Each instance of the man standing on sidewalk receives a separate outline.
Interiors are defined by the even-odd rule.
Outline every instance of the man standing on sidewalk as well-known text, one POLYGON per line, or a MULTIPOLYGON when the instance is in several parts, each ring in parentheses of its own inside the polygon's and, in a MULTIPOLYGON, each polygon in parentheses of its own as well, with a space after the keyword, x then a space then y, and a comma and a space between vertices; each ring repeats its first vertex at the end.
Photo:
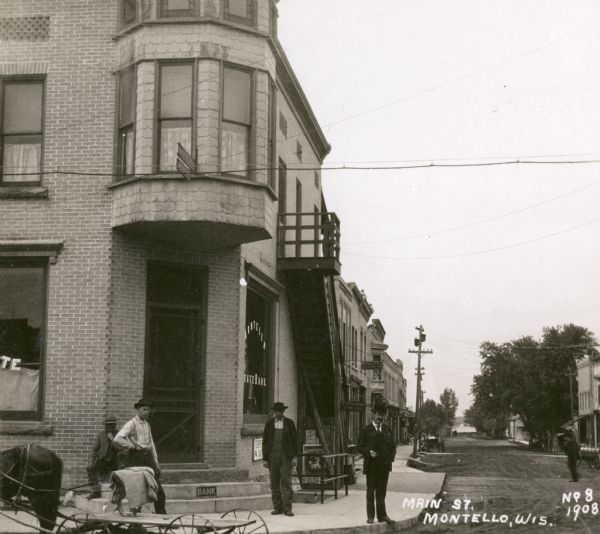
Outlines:
POLYGON ((578 482, 577 464, 580 459, 580 448, 578 444, 572 431, 568 429, 564 445, 564 450, 567 455, 568 465, 569 470, 573 481, 578 482))
POLYGON ((88 481, 92 490, 88 497, 90 499, 101 497, 99 480, 104 481, 111 472, 117 468, 116 452, 111 445, 116 434, 116 429, 117 421, 115 417, 109 416, 104 419, 104 430, 97 434, 90 452, 87 469, 88 477, 88 481))
POLYGON ((281 402, 275 402, 272 407, 275 416, 269 419, 265 425, 263 435, 263 465, 269 469, 272 498, 274 509, 271 513, 274 515, 281 514, 288 516, 294 516, 292 509, 293 496, 292 487, 292 469, 296 464, 297 437, 295 424, 292 420, 284 416, 284 412, 287 407, 281 402))
POLYGON ((113 443, 123 451, 119 453, 120 463, 119 468, 134 467, 149 467, 154 470, 156 480, 158 488, 157 495, 157 500, 154 504, 156 514, 166 514, 165 504, 166 496, 159 480, 160 470, 157 454, 148 420, 153 406, 151 402, 141 399, 133 405, 137 415, 126 423, 114 438, 113 443))
POLYGON ((367 483, 366 499, 367 507, 367 523, 372 524, 376 513, 378 521, 393 525, 394 521, 387 515, 385 503, 389 473, 395 457, 396 447, 390 427, 383 423, 387 410, 387 405, 384 401, 376 400, 372 409, 372 423, 361 430, 358 438, 357 449, 363 456, 363 471, 366 475, 367 483))

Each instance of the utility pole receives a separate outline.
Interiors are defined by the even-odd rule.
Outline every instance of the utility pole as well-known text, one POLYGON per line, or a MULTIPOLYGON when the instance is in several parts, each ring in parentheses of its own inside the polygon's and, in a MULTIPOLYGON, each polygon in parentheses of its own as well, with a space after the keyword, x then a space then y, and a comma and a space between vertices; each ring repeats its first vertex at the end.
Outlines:
POLYGON ((568 376, 569 374, 570 395, 571 417, 571 422, 573 425, 573 430, 575 430, 575 425, 574 421, 575 415, 574 405, 573 392, 573 382, 572 380, 574 376, 574 371, 570 368, 569 367, 568 376))
POLYGON ((423 370, 421 366, 421 356, 424 354, 432 354, 433 350, 422 350, 422 344, 427 339, 422 324, 414 328, 419 332, 419 336, 413 341, 418 350, 410 350, 407 352, 418 354, 418 365, 416 370, 417 382, 416 400, 415 423, 415 433, 412 457, 416 459, 420 439, 421 417, 422 398, 421 385, 422 372, 423 370))

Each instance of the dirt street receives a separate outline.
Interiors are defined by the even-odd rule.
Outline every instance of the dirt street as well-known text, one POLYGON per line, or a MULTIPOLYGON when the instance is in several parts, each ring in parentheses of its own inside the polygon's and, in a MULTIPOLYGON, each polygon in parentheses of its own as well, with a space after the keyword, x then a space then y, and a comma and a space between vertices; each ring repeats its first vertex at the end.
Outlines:
POLYGON ((487 533, 519 531, 528 533, 600 533, 600 471, 593 470, 582 462, 579 467, 579 482, 571 482, 565 456, 532 451, 526 447, 499 440, 483 440, 467 438, 448 438, 446 442, 446 453, 427 453, 423 459, 430 465, 426 471, 447 472, 444 498, 438 509, 431 508, 422 516, 420 524, 413 531, 421 533, 451 533, 466 532, 487 533))

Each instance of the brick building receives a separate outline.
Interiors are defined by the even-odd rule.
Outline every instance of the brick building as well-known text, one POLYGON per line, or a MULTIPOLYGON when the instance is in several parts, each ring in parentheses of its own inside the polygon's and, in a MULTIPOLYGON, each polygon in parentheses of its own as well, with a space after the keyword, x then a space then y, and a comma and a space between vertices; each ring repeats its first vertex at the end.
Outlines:
POLYGON ((340 324, 340 336, 343 350, 345 370, 347 379, 348 400, 345 406, 345 416, 347 423, 347 435, 349 444, 356 444, 359 432, 368 420, 370 412, 370 404, 369 372, 365 367, 365 362, 371 361, 367 339, 367 330, 369 321, 373 313, 373 309, 364 292, 353 282, 346 283, 341 277, 336 277, 336 283, 338 302, 338 312, 340 324))
POLYGON ((320 413, 332 449, 336 449, 336 408, 330 384, 341 380, 335 336, 336 318, 328 304, 335 301, 329 278, 340 273, 337 218, 325 210, 318 169, 330 149, 277 38, 277 8, 275 0, 3 0, 0 12, 0 352, 5 358, 0 374, 0 449, 31 440, 54 449, 64 460, 66 485, 83 479, 89 443, 106 415, 115 415, 121 424, 131 416, 134 401, 145 395, 157 405, 152 423, 161 461, 247 469, 251 477, 264 471, 253 450, 273 400, 283 400, 301 428, 315 426, 313 415, 320 413))

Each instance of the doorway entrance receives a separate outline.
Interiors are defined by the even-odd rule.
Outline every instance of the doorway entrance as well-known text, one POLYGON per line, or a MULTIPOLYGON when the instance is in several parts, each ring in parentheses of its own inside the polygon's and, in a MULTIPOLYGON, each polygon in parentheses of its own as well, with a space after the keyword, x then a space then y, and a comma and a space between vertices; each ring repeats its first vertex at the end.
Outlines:
POLYGON ((153 437, 161 462, 196 462, 202 460, 201 426, 202 422, 204 300, 206 275, 203 269, 193 266, 157 263, 149 263, 147 283, 147 311, 144 397, 152 401, 155 407, 151 422, 153 437))

